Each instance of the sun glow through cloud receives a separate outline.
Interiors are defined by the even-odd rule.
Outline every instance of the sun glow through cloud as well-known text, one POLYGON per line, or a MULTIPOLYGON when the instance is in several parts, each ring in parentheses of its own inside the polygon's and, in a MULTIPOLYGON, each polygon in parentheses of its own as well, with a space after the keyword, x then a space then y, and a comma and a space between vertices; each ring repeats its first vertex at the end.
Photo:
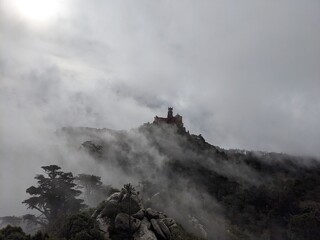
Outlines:
POLYGON ((59 0, 7 0, 5 3, 7 8, 8 6, 10 10, 14 12, 25 20, 37 23, 46 23, 54 20, 59 17, 64 9, 63 1, 59 0))

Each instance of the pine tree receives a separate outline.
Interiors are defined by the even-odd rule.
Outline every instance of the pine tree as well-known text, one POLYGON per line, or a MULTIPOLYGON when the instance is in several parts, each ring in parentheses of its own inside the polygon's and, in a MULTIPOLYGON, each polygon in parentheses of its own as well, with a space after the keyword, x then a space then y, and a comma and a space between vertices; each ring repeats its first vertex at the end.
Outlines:
POLYGON ((43 166, 42 168, 47 176, 41 175, 43 174, 36 175, 35 179, 37 180, 37 186, 31 186, 25 191, 32 196, 21 203, 23 203, 28 206, 29 209, 34 209, 39 210, 40 214, 37 218, 37 223, 46 226, 58 217, 64 215, 72 214, 77 212, 84 207, 83 200, 77 198, 81 193, 81 191, 76 189, 75 178, 71 172, 66 172, 61 171, 59 166, 55 165, 48 166, 43 166))
POLYGON ((102 187, 101 177, 93 175, 85 174, 79 174, 76 178, 78 185, 80 185, 84 190, 84 195, 86 202, 89 206, 95 206, 102 200, 100 196, 99 196, 101 191, 102 193, 103 185, 102 187))
POLYGON ((129 233, 131 237, 131 199, 132 195, 136 194, 135 188, 129 183, 127 184, 125 184, 123 188, 124 192, 125 192, 126 196, 129 200, 128 214, 129 216, 129 233))

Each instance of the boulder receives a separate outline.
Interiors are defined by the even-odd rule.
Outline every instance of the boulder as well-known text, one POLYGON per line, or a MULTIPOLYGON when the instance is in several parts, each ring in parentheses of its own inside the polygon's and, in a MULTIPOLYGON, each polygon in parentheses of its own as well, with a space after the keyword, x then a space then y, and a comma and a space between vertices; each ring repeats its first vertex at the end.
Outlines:
POLYGON ((158 236, 162 239, 165 240, 167 240, 167 238, 165 234, 163 232, 157 221, 158 220, 152 219, 151 218, 151 223, 152 227, 154 230, 154 231, 157 235, 158 236))
POLYGON ((144 218, 145 214, 143 209, 141 209, 136 213, 131 216, 140 220, 142 220, 144 218))
POLYGON ((123 200, 124 196, 125 195, 121 192, 116 192, 114 193, 106 199, 106 203, 107 202, 115 204, 118 204, 123 200))
POLYGON ((162 231, 165 235, 167 239, 170 239, 171 237, 171 233, 169 229, 162 220, 158 220, 157 222, 160 227, 162 231))
POLYGON ((119 214, 118 207, 118 201, 120 196, 120 192, 116 192, 110 196, 105 200, 102 201, 97 207, 97 208, 92 215, 93 218, 103 217, 102 218, 106 217, 114 219, 114 218, 118 212, 119 214))
POLYGON ((142 221, 147 227, 149 230, 151 228, 151 224, 149 220, 148 220, 145 216, 142 221))
POLYGON ((98 216, 101 217, 105 218, 106 217, 110 219, 114 219, 119 212, 120 212, 118 204, 113 200, 112 200, 105 202, 103 205, 103 207, 98 216))
POLYGON ((148 208, 145 210, 146 216, 147 216, 149 220, 154 219, 152 218, 156 219, 158 218, 158 214, 157 211, 154 210, 150 208, 148 208))
POLYGON ((154 210, 150 208, 148 208, 145 210, 146 216, 147 216, 149 220, 154 219, 159 219, 166 218, 166 215, 160 212, 154 210))
MULTIPOLYGON (((128 231, 129 229, 129 215, 125 213, 118 213, 115 219, 115 228, 118 230, 123 231, 128 231)), ((131 230, 133 232, 134 232, 140 227, 141 221, 135 218, 131 217, 130 216, 131 230)))
POLYGON ((105 240, 109 240, 110 238, 109 233, 109 229, 110 225, 109 225, 108 221, 107 221, 102 218, 97 218, 97 222, 99 227, 99 229, 103 234, 105 240))
POLYGON ((153 231, 149 230, 151 224, 150 223, 145 217, 141 222, 140 228, 137 230, 133 236, 133 239, 136 240, 157 240, 157 239, 153 231))
POLYGON ((171 230, 175 228, 179 226, 175 223, 169 227, 170 231, 173 231, 171 230))
POLYGON ((116 192, 109 197, 104 201, 100 205, 93 215, 95 217, 99 216, 103 217, 107 217, 111 219, 115 219, 116 215, 121 212, 129 214, 129 209, 131 214, 139 213, 136 218, 143 219, 144 215, 144 213, 142 212, 138 212, 141 210, 141 203, 140 203, 138 198, 133 196, 130 198, 126 196, 123 192, 116 192))
POLYGON ((142 206, 140 200, 137 196, 132 195, 130 199, 130 197, 125 195, 122 199, 118 204, 120 211, 125 213, 129 214, 129 206, 130 208, 130 213, 133 214, 137 213, 138 211, 142 209, 142 206))
POLYGON ((171 218, 165 218, 160 220, 168 227, 170 227, 175 224, 176 224, 175 220, 171 218))
POLYGON ((107 202, 112 201, 120 202, 119 201, 121 197, 121 192, 116 192, 114 193, 106 199, 107 202))

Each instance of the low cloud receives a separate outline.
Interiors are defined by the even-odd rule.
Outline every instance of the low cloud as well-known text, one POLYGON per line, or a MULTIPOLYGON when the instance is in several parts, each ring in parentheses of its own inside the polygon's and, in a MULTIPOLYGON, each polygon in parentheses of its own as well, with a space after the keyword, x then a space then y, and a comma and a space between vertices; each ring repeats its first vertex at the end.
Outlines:
POLYGON ((320 52, 320 34, 317 28, 320 18, 318 1, 301 2, 297 1, 270 2, 260 3, 254 1, 238 4, 215 1, 204 1, 200 3, 163 1, 159 3, 142 1, 124 4, 114 1, 90 3, 78 0, 72 1, 68 15, 63 14, 49 24, 41 27, 35 27, 31 22, 25 21, 4 8, 5 0, 0 5, 0 32, 1 36, 0 57, 0 175, 1 215, 21 214, 25 209, 21 202, 25 197, 25 189, 33 183, 33 178, 43 164, 60 164, 63 169, 100 175, 108 182, 115 181, 118 173, 102 169, 97 165, 90 165, 91 157, 65 148, 54 136, 54 132, 64 126, 82 126, 117 129, 130 129, 152 120, 155 115, 165 115, 168 106, 172 106, 183 116, 186 127, 193 133, 202 134, 208 142, 227 148, 235 148, 284 152, 302 155, 320 156, 319 148, 320 136, 319 72, 320 52))

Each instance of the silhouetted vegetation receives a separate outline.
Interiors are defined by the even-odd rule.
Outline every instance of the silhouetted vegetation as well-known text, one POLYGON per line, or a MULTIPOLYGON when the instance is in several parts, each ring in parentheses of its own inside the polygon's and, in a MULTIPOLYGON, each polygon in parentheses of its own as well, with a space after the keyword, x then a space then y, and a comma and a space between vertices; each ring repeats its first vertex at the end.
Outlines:
POLYGON ((82 212, 71 215, 70 216, 61 218, 56 220, 50 228, 49 230, 50 234, 53 238, 59 239, 74 240, 103 240, 103 237, 99 229, 97 222, 91 216, 92 212, 85 211, 87 212, 82 212))
MULTIPOLYGON (((299 240, 318 240, 320 235, 320 162, 310 158, 301 158, 283 154, 244 151, 240 150, 225 150, 207 143, 202 136, 191 135, 187 132, 175 132, 173 128, 167 129, 162 126, 147 124, 137 130, 148 142, 148 147, 156 149, 158 155, 166 159, 160 164, 155 162, 153 152, 146 149, 132 151, 131 145, 134 140, 123 132, 113 131, 112 143, 100 141, 84 144, 82 149, 89 150, 97 161, 119 168, 126 174, 141 179, 139 190, 145 205, 166 212, 179 214, 172 216, 189 228, 188 218, 193 217, 198 223, 198 231, 203 225, 210 239, 220 230, 226 239, 236 240, 249 239, 276 240, 280 239, 299 240), (182 206, 189 199, 183 199, 179 194, 196 189, 194 197, 199 205, 182 206), (223 218, 223 224, 219 224, 219 218, 223 218), (113 158, 107 157, 110 151, 113 158)), ((140 208, 131 196, 137 193, 131 184, 127 184, 120 192, 109 185, 103 185, 100 177, 82 173, 76 178, 70 173, 63 173, 57 165, 42 167, 47 175, 36 175, 37 185, 26 189, 31 196, 23 202, 30 208, 40 211, 40 216, 27 215, 23 218, 46 226, 47 235, 40 232, 32 236, 25 234, 20 227, 7 226, 0 231, 0 239, 53 239, 103 239, 96 219, 111 219, 109 231, 111 239, 131 238, 131 220, 128 221, 129 227, 127 233, 116 230, 114 220, 120 212, 127 214, 125 219, 130 219, 140 208), (81 193, 83 189, 86 202, 97 207, 83 212, 83 200, 79 198, 81 193), (113 200, 99 202, 115 192, 119 192, 113 200)), ((178 224, 172 231, 171 239, 198 239, 193 235, 188 233, 178 224)), ((18 226, 22 219, 14 216, 1 217, 2 222, 18 226)))
POLYGON ((48 235, 39 231, 34 235, 32 236, 25 234, 21 227, 16 227, 9 225, 2 229, 0 229, 0 240, 50 240, 48 235))
MULTIPOLYGON (((318 160, 306 157, 296 157, 284 154, 245 151, 239 150, 225 150, 207 143, 202 136, 192 135, 187 132, 175 132, 174 128, 165 126, 156 126, 152 124, 145 124, 139 128, 135 134, 141 134, 141 138, 148 140, 148 147, 157 149, 159 155, 166 159, 160 167, 146 149, 131 151, 132 140, 129 133, 121 132, 117 133, 112 132, 113 138, 112 143, 101 141, 94 141, 90 143, 98 147, 100 155, 92 155, 100 162, 105 162, 120 168, 128 174, 135 176, 150 184, 144 190, 143 194, 150 206, 155 205, 161 210, 166 211, 168 206, 174 202, 180 208, 178 195, 181 191, 195 188, 200 193, 198 197, 207 213, 212 216, 220 214, 226 219, 226 235, 233 239, 317 239, 320 234, 320 186, 320 165, 318 160), (206 193, 216 199, 222 208, 218 210, 208 202, 201 200, 201 192, 206 193), (110 160, 108 156, 109 152, 115 159, 110 160), (151 174, 156 174, 162 178, 158 179, 151 174), (143 163, 137 159, 146 159, 143 163), (143 170, 148 169, 151 173, 143 170), (158 197, 153 197, 154 193, 158 197), (183 185, 178 184, 182 181, 183 185)), ((210 235, 215 236, 216 229, 212 228, 207 219, 202 216, 196 208, 188 210, 204 224, 210 235)), ((90 151, 95 151, 88 146, 83 146, 90 151)))
POLYGON ((84 199, 87 205, 91 207, 95 207, 108 196, 115 192, 119 191, 110 185, 104 185, 101 180, 101 177, 93 175, 87 174, 80 174, 76 177, 76 181, 79 188, 83 191, 84 199))
POLYGON ((51 165, 49 166, 43 166, 42 168, 45 172, 47 176, 40 174, 35 177, 39 185, 30 187, 25 191, 32 196, 22 202, 30 208, 30 209, 34 209, 40 212, 40 215, 33 219, 35 222, 44 226, 46 226, 56 219, 60 216, 72 214, 77 212, 84 207, 83 200, 77 198, 82 192, 76 189, 75 178, 71 172, 66 173, 60 170, 61 168, 55 165, 51 165))

